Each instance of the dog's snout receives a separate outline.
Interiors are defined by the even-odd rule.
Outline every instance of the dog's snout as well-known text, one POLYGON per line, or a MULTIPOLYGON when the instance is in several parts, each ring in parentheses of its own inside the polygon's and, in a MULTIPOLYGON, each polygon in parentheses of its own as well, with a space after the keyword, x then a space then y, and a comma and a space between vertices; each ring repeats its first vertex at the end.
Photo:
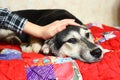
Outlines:
POLYGON ((102 50, 99 48, 95 49, 90 52, 91 55, 97 58, 99 58, 102 54, 102 50))

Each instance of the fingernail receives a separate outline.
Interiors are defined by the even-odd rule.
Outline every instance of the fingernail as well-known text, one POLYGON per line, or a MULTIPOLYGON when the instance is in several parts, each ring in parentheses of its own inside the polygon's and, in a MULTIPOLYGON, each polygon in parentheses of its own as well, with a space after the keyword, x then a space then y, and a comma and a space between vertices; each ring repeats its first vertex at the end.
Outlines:
POLYGON ((81 25, 77 23, 76 23, 79 27, 81 25))

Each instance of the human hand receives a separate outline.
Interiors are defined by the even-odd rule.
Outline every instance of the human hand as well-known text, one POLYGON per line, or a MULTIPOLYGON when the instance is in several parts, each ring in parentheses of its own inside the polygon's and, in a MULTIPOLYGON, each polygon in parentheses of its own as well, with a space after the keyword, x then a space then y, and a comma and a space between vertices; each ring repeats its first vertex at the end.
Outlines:
POLYGON ((28 33, 28 34, 38 38, 46 39, 44 40, 51 38, 52 37, 57 33, 65 29, 66 29, 67 24, 68 25, 71 25, 80 26, 80 24, 76 23, 74 19, 64 19, 62 20, 58 20, 53 22, 49 24, 44 26, 40 26, 35 24, 28 21, 26 23, 23 29, 23 32, 28 33))
POLYGON ((39 30, 41 31, 40 34, 43 39, 48 39, 52 37, 57 33, 67 28, 66 27, 66 26, 71 25, 80 26, 80 24, 76 23, 74 19, 65 19, 61 20, 58 20, 51 23, 41 28, 43 29, 39 30))

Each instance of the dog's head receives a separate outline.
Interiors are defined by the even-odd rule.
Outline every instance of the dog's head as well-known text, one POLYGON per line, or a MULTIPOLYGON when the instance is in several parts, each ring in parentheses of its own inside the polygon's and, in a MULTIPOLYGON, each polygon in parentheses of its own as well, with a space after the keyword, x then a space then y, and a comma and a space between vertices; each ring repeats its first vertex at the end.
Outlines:
POLYGON ((103 57, 102 50, 95 44, 94 43, 93 37, 90 30, 86 27, 82 25, 81 27, 75 26, 68 26, 66 29, 59 33, 51 39, 45 42, 44 46, 43 44, 44 49, 42 50, 45 50, 44 52, 48 53, 50 48, 51 52, 58 56, 67 56, 78 59, 85 62, 94 62, 98 61, 103 57), (46 49, 45 48, 47 47, 47 52, 46 49), (48 48, 49 46, 49 50, 48 48))

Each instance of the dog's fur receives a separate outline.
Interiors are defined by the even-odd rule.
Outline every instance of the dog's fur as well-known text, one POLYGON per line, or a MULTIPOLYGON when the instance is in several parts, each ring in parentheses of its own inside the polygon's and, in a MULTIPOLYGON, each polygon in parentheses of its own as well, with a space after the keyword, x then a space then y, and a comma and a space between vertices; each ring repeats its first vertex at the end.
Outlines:
POLYGON ((8 30, 1 29, 0 34, 1 41, 2 40, 4 40, 10 43, 20 43, 27 42, 27 44, 22 44, 21 47, 22 51, 27 52, 34 52, 39 53, 39 51, 41 51, 46 54, 53 53, 54 55, 61 56, 70 56, 70 57, 78 59, 85 62, 95 62, 100 60, 103 56, 102 50, 96 45, 94 44, 93 37, 89 29, 78 19, 70 13, 68 11, 64 10, 56 9, 52 9, 54 10, 27 10, 17 11, 13 12, 16 13, 21 16, 26 18, 30 21, 36 24, 43 26, 48 24, 52 22, 58 20, 71 18, 69 19, 75 19, 76 22, 82 25, 80 26, 76 26, 70 25, 64 30, 58 33, 52 38, 43 42, 42 40, 32 37, 28 37, 28 35, 24 34, 18 35, 16 36, 12 31, 8 30), (1 32, 2 31, 4 32, 1 32))

